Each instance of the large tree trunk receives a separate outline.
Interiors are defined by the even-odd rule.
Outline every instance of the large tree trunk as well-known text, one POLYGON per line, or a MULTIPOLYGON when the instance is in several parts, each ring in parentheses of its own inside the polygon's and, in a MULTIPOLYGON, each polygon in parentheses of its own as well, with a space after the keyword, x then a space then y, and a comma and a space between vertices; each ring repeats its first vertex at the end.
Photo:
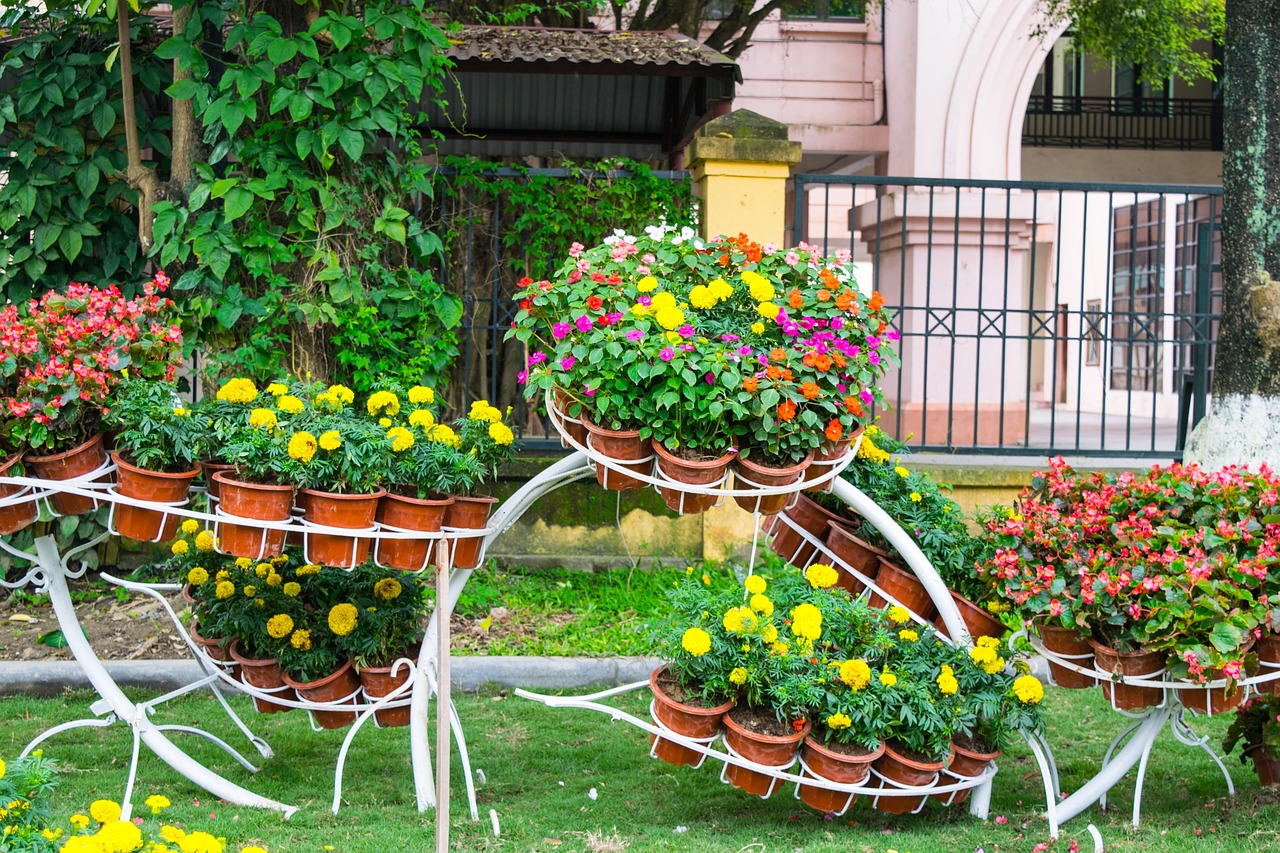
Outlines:
POLYGON ((1212 406, 1188 443, 1187 458, 1212 468, 1233 462, 1256 466, 1263 461, 1280 471, 1280 181, 1280 0, 1231 0, 1226 5, 1227 24, 1225 58, 1222 254, 1223 278, 1223 314, 1217 344, 1212 406))

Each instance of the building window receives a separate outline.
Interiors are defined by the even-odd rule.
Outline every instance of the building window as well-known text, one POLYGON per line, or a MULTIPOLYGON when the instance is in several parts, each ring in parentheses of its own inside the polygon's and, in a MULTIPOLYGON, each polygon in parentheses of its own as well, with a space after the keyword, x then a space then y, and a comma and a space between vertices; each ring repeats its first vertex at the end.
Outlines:
POLYGON ((1032 96, 1028 106, 1028 111, 1047 112, 1080 112, 1083 93, 1083 53, 1075 47, 1074 40, 1068 35, 1058 39, 1051 49, 1033 84, 1032 96))
POLYGON ((1085 366, 1100 366, 1102 362, 1102 349, 1105 336, 1104 319, 1101 300, 1093 299, 1087 301, 1085 315, 1085 366))
MULTIPOLYGON (((1185 376, 1194 375, 1197 336, 1197 287, 1200 271, 1199 242, 1203 226, 1210 226, 1211 241, 1208 254, 1209 269, 1202 271, 1207 276, 1210 315, 1220 316, 1222 309, 1222 283, 1220 271, 1213 271, 1212 266, 1221 261, 1221 232, 1214 226, 1221 221, 1221 197, 1206 196, 1189 200, 1176 208, 1176 229, 1174 291, 1175 338, 1174 357, 1175 387, 1180 388, 1185 376)), ((1210 317, 1208 333, 1209 374, 1206 385, 1211 388, 1214 351, 1213 342, 1217 340, 1219 321, 1210 317)))
POLYGON ((1156 200, 1118 208, 1113 211, 1112 291, 1111 298, 1111 371, 1110 387, 1115 390, 1163 391, 1160 328, 1163 318, 1163 250, 1162 246, 1163 204, 1156 200))
POLYGON ((788 19, 811 20, 835 20, 860 21, 864 20, 865 0, 806 0, 784 9, 783 16, 788 19))

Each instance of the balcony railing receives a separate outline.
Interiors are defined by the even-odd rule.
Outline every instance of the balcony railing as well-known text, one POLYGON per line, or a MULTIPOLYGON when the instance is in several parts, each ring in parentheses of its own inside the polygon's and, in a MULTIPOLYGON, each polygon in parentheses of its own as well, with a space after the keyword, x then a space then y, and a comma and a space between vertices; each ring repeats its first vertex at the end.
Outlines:
POLYGON ((1108 98, 1069 96, 1033 96, 1027 106, 1022 138, 1023 145, 1041 147, 1191 150, 1221 150, 1221 101, 1206 99, 1130 98, 1108 98))

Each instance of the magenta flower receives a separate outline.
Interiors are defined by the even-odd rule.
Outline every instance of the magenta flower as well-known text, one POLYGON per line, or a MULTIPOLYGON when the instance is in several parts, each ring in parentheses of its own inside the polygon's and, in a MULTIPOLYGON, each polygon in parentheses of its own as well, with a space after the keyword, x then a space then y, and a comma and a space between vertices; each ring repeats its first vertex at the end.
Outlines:
POLYGON ((665 347, 659 352, 659 357, 662 361, 667 362, 671 361, 675 356, 675 351, 670 347, 665 347))
POLYGON ((678 347, 681 351, 688 352, 692 352, 695 350, 695 346, 692 344, 685 343, 687 344, 682 344, 678 347))
POLYGON ((709 385, 714 385, 715 378, 713 373, 707 372, 704 377, 705 382, 709 385))
POLYGON ((874 395, 868 389, 864 388, 860 393, 860 397, 863 402, 868 405, 872 405, 874 402, 874 395))
POLYGON ((737 353, 742 356, 747 356, 751 355, 754 351, 751 346, 744 345, 738 348, 737 353))
POLYGON ((872 335, 867 338, 866 342, 869 349, 875 349, 880 346, 881 340, 878 336, 872 335))
POLYGON ((605 315, 606 320, 610 324, 615 324, 621 321, 624 315, 620 312, 612 312, 605 315))
POLYGON ((869 361, 872 366, 877 366, 881 363, 881 358, 878 352, 874 351, 869 353, 868 358, 869 361))
POLYGON ((739 340, 739 336, 732 334, 721 334, 721 340, 727 342, 735 342, 739 340))
POLYGON ((526 384, 528 377, 528 370, 523 370, 518 373, 517 380, 518 384, 522 385, 526 384))
POLYGON ((644 332, 639 329, 634 329, 626 332, 626 337, 629 341, 636 342, 640 341, 644 336, 644 332))
POLYGON ((833 330, 838 331, 844 327, 845 323, 844 318, 840 317, 835 317, 830 322, 830 328, 833 330))
POLYGON ((545 353, 541 352, 536 352, 529 356, 527 362, 527 366, 531 367, 545 362, 547 357, 545 353))
POLYGON ((576 320, 576 325, 579 331, 583 332, 587 332, 591 330, 593 326, 593 322, 591 318, 585 315, 581 315, 576 320))
POLYGON ((642 305, 646 307, 650 306, 652 301, 651 297, 647 295, 642 295, 638 297, 637 302, 642 305))
POLYGON ((568 355, 560 360, 560 366, 563 371, 568 371, 573 367, 576 362, 576 358, 572 355, 568 355))
POLYGON ((896 341, 900 339, 900 332, 896 329, 888 329, 887 335, 888 339, 892 341, 896 341))
POLYGON ((595 396, 597 390, 592 388, 588 385, 584 385, 584 393, 588 396, 595 396))
POLYGON ((569 323, 561 322, 553 324, 552 333, 554 338, 558 340, 562 339, 568 335, 572 329, 572 327, 569 323))
POLYGON ((678 329, 677 331, 681 336, 686 338, 695 336, 695 331, 691 324, 685 324, 678 329))

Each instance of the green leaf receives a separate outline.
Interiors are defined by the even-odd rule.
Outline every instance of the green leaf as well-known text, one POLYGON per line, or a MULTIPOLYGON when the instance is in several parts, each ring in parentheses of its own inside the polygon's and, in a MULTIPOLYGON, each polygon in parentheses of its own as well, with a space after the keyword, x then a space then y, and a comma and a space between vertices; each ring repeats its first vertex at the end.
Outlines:
POLYGON ((343 127, 338 132, 338 142, 351 159, 356 162, 360 160, 364 150, 365 142, 363 134, 348 127, 343 127))
POLYGON ((38 639, 38 643, 54 648, 64 648, 69 645, 61 629, 56 629, 40 635, 38 639))
POLYGON ((193 99, 198 92, 200 88, 199 84, 192 78, 188 77, 180 80, 167 87, 166 92, 172 99, 180 101, 193 99))
POLYGON ((238 184, 238 179, 234 178, 224 178, 213 183, 212 188, 209 193, 210 198, 216 199, 222 197, 230 190, 238 184))
POLYGON ((99 185, 100 173, 97 167, 90 161, 85 161, 77 168, 75 179, 76 186, 85 198, 90 198, 99 185))
POLYGON ((350 300, 354 294, 353 288, 349 279, 345 277, 341 277, 333 281, 329 289, 330 297, 334 303, 342 303, 350 300))
POLYGON ((449 293, 442 293, 437 296, 433 306, 438 320, 445 329, 455 328, 460 322, 463 316, 463 302, 456 296, 449 293))
POLYGON ((236 187, 228 191, 224 199, 224 217, 227 222, 231 222, 243 215, 251 208, 255 200, 254 192, 242 187, 236 187))
POLYGON ((1221 622, 1215 625, 1210 635, 1210 641, 1217 650, 1225 654, 1237 650, 1241 645, 1243 638, 1243 632, 1236 626, 1221 622))
POLYGON ((99 103, 92 109, 91 120, 94 128, 100 137, 106 137, 114 127, 116 120, 116 114, 110 103, 99 103))
POLYGON ((291 39, 282 39, 272 41, 267 50, 268 59, 273 63, 277 65, 282 65, 294 58, 298 51, 298 45, 291 39))
POLYGON ((60 251, 68 261, 74 261, 79 255, 82 249, 83 239, 79 233, 70 229, 64 229, 58 240, 60 251))
POLYGON ((215 312, 215 316, 221 326, 228 329, 232 327, 242 314, 242 310, 241 306, 232 304, 222 304, 215 312))

